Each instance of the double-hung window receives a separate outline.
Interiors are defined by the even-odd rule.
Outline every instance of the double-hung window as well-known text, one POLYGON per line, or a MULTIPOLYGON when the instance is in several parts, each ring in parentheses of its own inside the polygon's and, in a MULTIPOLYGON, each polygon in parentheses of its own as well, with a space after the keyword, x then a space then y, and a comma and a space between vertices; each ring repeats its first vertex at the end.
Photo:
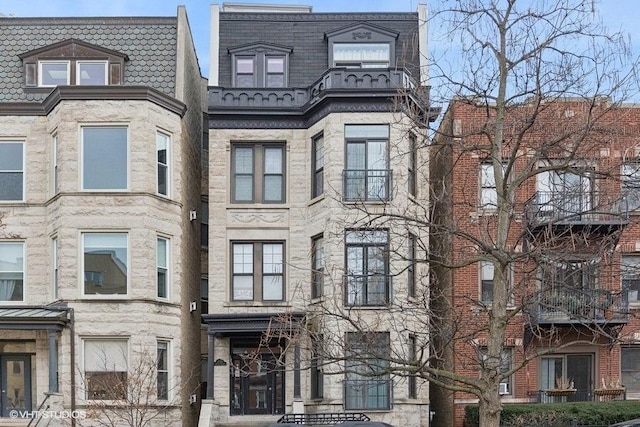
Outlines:
POLYGON ((621 348, 621 382, 624 386, 627 393, 640 393, 640 346, 625 346, 621 348))
POLYGON ((159 298, 168 298, 169 290, 169 240, 162 237, 158 237, 157 240, 157 296, 159 298))
POLYGON ((282 301, 284 297, 284 242, 232 242, 232 296, 234 301, 251 301, 255 300, 270 301, 282 301))
POLYGON ((24 156, 24 143, 20 141, 0 141, 0 202, 5 201, 20 201, 24 200, 24 165, 25 161, 24 156))
POLYGON ((59 262, 58 260, 59 244, 57 236, 54 236, 51 241, 52 247, 52 293, 53 299, 58 299, 59 295, 59 262))
MULTIPOLYGON (((513 389, 512 385, 513 381, 512 376, 506 374, 510 371, 512 367, 513 353, 513 348, 509 347, 503 349, 500 361, 500 372, 505 376, 501 381, 500 389, 499 391, 501 395, 513 395, 513 389)), ((480 348, 481 358, 481 364, 487 364, 489 359, 487 355, 487 348, 485 347, 480 348)))
POLYGON ((128 240, 128 233, 82 233, 83 253, 84 295, 127 295, 128 240))
POLYGON ((257 43, 229 49, 232 56, 232 63, 233 87, 262 88, 279 88, 286 87, 288 83, 288 67, 289 55, 292 51, 291 47, 280 46, 264 43, 257 43))
POLYGON ((25 267, 24 242, 0 242, 0 302, 17 301, 24 301, 24 275, 25 267))
POLYGON ((324 191, 324 158, 325 154, 324 143, 324 138, 323 134, 319 134, 312 139, 313 174, 312 179, 312 198, 322 195, 324 191))
POLYGON ((157 400, 169 400, 169 394, 170 381, 169 374, 169 341, 159 340, 157 342, 157 356, 156 360, 157 382, 157 400))
POLYGON ((109 191, 124 190, 128 189, 128 129, 124 126, 93 126, 82 128, 82 190, 90 190, 109 191))
POLYGON ((237 203, 285 203, 285 153, 284 144, 234 144, 232 151, 232 202, 237 203))
POLYGON ((389 125, 345 125, 346 151, 346 167, 343 174, 344 200, 349 201, 384 201, 390 199, 391 182, 392 174, 389 168, 388 154, 389 134, 389 125))
POLYGON ((235 87, 257 87, 256 78, 256 58, 252 56, 245 57, 243 56, 239 56, 235 58, 235 67, 236 71, 235 78, 235 87))
POLYGON ((310 376, 311 398, 315 399, 319 399, 323 398, 323 385, 324 381, 323 376, 322 356, 323 336, 315 336, 312 342, 310 365, 310 376))
POLYGON ((128 341, 124 339, 107 338, 103 339, 87 339, 83 340, 84 373, 86 384, 86 399, 91 400, 122 400, 127 398, 128 390, 127 376, 128 372, 128 341))
POLYGON ((350 306, 378 306, 387 304, 390 300, 391 278, 389 271, 389 259, 388 232, 384 230, 348 230, 345 237, 346 243, 346 269, 347 273, 345 277, 345 305, 350 306))
POLYGON ((622 286, 624 291, 628 293, 628 299, 630 303, 636 303, 640 302, 640 254, 623 254, 622 257, 621 266, 622 286))
POLYGON ((325 269, 324 252, 324 242, 323 235, 317 235, 312 240, 312 287, 311 292, 312 298, 317 298, 323 295, 325 269))
POLYGON ((625 163, 622 167, 622 193, 626 201, 628 210, 631 212, 636 211, 640 208, 640 162, 635 162, 631 163, 625 163))
POLYGON ((415 197, 417 193, 417 162, 418 164, 417 155, 417 140, 415 134, 410 134, 409 139, 408 167, 408 192, 410 195, 415 197))
POLYGON ((170 144, 170 138, 168 135, 158 131, 156 135, 157 171, 157 191, 159 195, 169 196, 169 178, 170 144))
POLYGON ((390 409, 391 384, 388 371, 389 364, 390 346, 389 334, 384 332, 377 332, 373 333, 348 333, 346 351, 345 406, 345 410, 365 410, 390 409))
POLYGON ((416 293, 417 277, 416 278, 417 270, 417 263, 416 254, 417 238, 415 235, 410 233, 408 238, 407 257, 408 264, 407 267, 407 293, 409 297, 415 297, 416 293))
POLYGON ((52 138, 52 158, 51 156, 52 164, 52 183, 51 190, 54 195, 59 192, 59 180, 58 157, 58 135, 54 134, 52 138))
POLYGON ((497 209, 497 193, 496 182, 492 163, 480 163, 480 184, 481 188, 480 193, 480 207, 483 209, 497 209))
POLYGON ((487 261, 480 261, 480 274, 481 278, 480 282, 481 292, 480 290, 482 303, 492 302, 493 300, 494 271, 494 263, 487 261))

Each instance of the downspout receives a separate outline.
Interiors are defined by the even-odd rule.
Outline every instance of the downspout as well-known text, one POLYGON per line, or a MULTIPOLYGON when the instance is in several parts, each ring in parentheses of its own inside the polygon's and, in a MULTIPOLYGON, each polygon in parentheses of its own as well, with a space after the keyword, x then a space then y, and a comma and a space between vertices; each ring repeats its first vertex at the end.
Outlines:
MULTIPOLYGON (((70 365, 71 369, 70 373, 71 385, 71 413, 74 414, 76 410, 76 395, 75 372, 75 367, 74 363, 75 359, 75 338, 74 315, 74 308, 67 308, 70 315, 70 323, 69 327, 70 333, 70 365)), ((71 417, 71 427, 76 427, 76 421, 75 417, 71 417)))

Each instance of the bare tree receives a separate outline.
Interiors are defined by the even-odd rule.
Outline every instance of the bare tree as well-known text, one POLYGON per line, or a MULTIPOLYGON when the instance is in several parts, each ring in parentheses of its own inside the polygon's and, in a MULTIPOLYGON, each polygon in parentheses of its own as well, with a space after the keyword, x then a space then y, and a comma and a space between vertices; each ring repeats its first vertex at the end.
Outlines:
MULTIPOLYGON (((418 141, 415 149, 430 161, 415 166, 422 174, 424 190, 430 192, 429 200, 402 204, 399 197, 381 204, 350 203, 347 215, 331 224, 325 235, 342 239, 346 229, 387 230, 390 239, 379 257, 389 257, 390 274, 396 278, 414 275, 419 286, 408 299, 395 296, 387 299, 377 294, 358 295, 358 281, 376 287, 375 272, 356 277, 344 266, 325 264, 320 272, 339 292, 312 303, 307 325, 312 354, 326 366, 322 374, 352 374, 361 378, 397 378, 426 380, 445 391, 432 393, 432 402, 449 400, 447 393, 455 392, 479 399, 481 426, 499 427, 501 410, 500 383, 538 357, 580 343, 608 347, 621 339, 621 319, 629 315, 619 280, 620 256, 615 250, 627 221, 625 200, 620 192, 621 164, 636 142, 620 124, 634 114, 620 105, 637 87, 630 52, 622 33, 609 33, 599 24, 595 1, 563 0, 527 2, 512 0, 462 0, 446 3, 433 16, 431 24, 442 21, 447 44, 435 44, 431 98, 452 102, 431 136, 423 129, 428 125, 414 90, 399 94, 396 105, 399 119, 395 125, 405 136, 390 153, 400 165, 414 160, 411 139, 418 141), (481 264, 493 271, 490 303, 476 293, 454 289, 455 276, 474 270, 474 284, 481 264), (556 310, 575 321, 570 328, 543 327, 538 321, 541 313, 556 310), (573 269, 579 270, 583 281, 588 274, 599 275, 598 293, 572 290, 573 269), (492 185, 489 199, 479 200, 478 175, 482 166, 492 185), (555 179, 566 180, 562 201, 540 189, 555 179), (358 300, 364 298, 381 299, 384 310, 359 311, 358 300), (504 366, 504 351, 509 342, 521 342, 507 370, 504 366), (601 191, 596 197, 590 188, 588 203, 571 197, 584 195, 586 182, 598 182, 601 191), (415 264, 430 266, 430 276, 421 275, 415 264), (592 264, 598 263, 598 272, 588 273, 592 264), (391 338, 381 336, 373 331, 387 331, 391 338), (453 51, 453 55, 440 55, 444 50, 453 51)), ((404 193, 409 177, 394 177, 394 194, 404 193)), ((452 411, 436 414, 437 425, 452 425, 452 411)), ((375 235, 360 237, 375 242, 375 235)))

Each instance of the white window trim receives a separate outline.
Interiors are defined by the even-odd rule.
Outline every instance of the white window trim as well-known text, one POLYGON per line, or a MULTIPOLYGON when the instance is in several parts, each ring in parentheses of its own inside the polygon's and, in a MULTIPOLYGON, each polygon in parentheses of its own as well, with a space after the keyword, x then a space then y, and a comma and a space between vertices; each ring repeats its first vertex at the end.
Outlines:
POLYGON ((156 237, 156 280, 155 297, 161 300, 166 301, 171 299, 171 258, 171 239, 167 236, 158 234, 156 237), (157 271, 160 266, 158 260, 158 240, 164 240, 166 243, 166 251, 165 255, 166 259, 166 284, 165 282, 166 290, 166 297, 162 297, 158 296, 158 292, 157 271))
POLYGON ((156 355, 157 353, 157 347, 159 343, 167 343, 167 355, 166 353, 167 367, 166 371, 167 373, 167 399, 159 399, 157 395, 157 362, 156 365, 156 400, 163 402, 167 402, 173 400, 173 395, 172 391, 173 387, 172 374, 172 365, 173 367, 172 358, 172 342, 170 338, 162 337, 156 337, 156 355))
POLYGON ((131 170, 130 166, 131 160, 131 155, 130 151, 131 147, 131 131, 129 123, 122 123, 116 122, 114 123, 83 123, 79 124, 78 131, 79 145, 80 149, 78 150, 79 154, 78 162, 80 166, 78 169, 79 171, 78 184, 81 192, 117 193, 120 192, 127 192, 131 191, 131 170), (84 155, 84 136, 83 129, 88 128, 106 128, 108 127, 125 127, 127 131, 126 158, 127 157, 126 163, 127 179, 126 188, 120 189, 84 189, 84 163, 83 159, 84 155))
POLYGON ((23 262, 22 267, 23 281, 22 300, 18 301, 12 301, 4 300, 0 301, 0 305, 24 305, 25 301, 27 301, 27 283, 26 260, 26 252, 27 250, 26 245, 26 241, 22 240, 2 240, 0 243, 18 243, 22 244, 22 254, 23 262))
MULTIPOLYGON (((0 144, 7 143, 17 143, 22 144, 22 163, 21 167, 22 177, 22 199, 4 200, 0 200, 0 204, 9 204, 19 202, 26 202, 26 145, 25 140, 21 139, 4 139, 0 140, 0 144)), ((0 171, 0 172, 10 172, 8 171, 0 171)))
POLYGON ((172 193, 171 189, 172 187, 172 180, 171 182, 172 174, 172 138, 171 134, 165 131, 161 130, 157 130, 156 135, 156 194, 162 197, 166 198, 170 198, 172 193), (160 193, 158 186, 157 179, 159 172, 159 162, 157 159, 157 139, 159 135, 166 137, 167 144, 166 149, 166 194, 160 193))
POLYGON ((130 234, 130 230, 119 230, 92 229, 90 230, 80 230, 79 235, 80 246, 79 259, 82 261, 78 263, 79 267, 78 276, 78 284, 82 298, 99 300, 102 299, 127 299, 130 295, 130 290, 131 282, 130 278, 131 272, 131 255, 130 234), (85 270, 84 261, 84 235, 87 234, 125 234, 127 241, 127 273, 126 286, 127 292, 124 294, 107 294, 103 295, 95 294, 86 294, 84 284, 84 274, 85 270))
POLYGON ((108 66, 109 60, 77 60, 75 64, 76 68, 76 80, 75 85, 82 86, 80 82, 81 73, 80 72, 80 68, 82 64, 104 64, 104 75, 105 77, 103 85, 108 85, 109 83, 108 66))
POLYGON ((43 64, 66 64, 67 68, 66 85, 70 85, 70 76, 71 66, 70 61, 66 60, 38 60, 38 87, 56 87, 59 85, 46 85, 42 83, 42 78, 43 74, 42 67, 43 64))
MULTIPOLYGON (((81 336, 81 372, 84 377, 86 373, 86 354, 85 345, 87 341, 126 341, 127 347, 126 355, 127 369, 127 381, 129 381, 129 377, 131 364, 131 353, 130 336, 81 336)), ((107 404, 110 402, 121 402, 121 400, 96 400, 87 398, 88 390, 88 385, 85 378, 83 378, 83 393, 81 399, 93 402, 101 402, 107 404)), ((126 391, 130 393, 131 389, 126 391)))

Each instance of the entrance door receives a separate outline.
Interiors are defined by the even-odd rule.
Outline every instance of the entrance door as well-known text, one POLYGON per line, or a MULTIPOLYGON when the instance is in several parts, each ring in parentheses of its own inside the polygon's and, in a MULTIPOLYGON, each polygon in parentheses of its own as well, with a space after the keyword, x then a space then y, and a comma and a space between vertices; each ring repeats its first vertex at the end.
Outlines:
POLYGON ((562 377, 574 383, 573 386, 576 390, 575 394, 568 396, 551 396, 543 395, 543 402, 548 403, 566 401, 583 401, 592 400, 591 391, 593 387, 593 354, 568 354, 541 358, 541 381, 540 385, 542 390, 554 389, 558 387, 558 382, 562 377))
POLYGON ((278 363, 278 358, 271 354, 234 354, 232 358, 232 379, 231 414, 237 415, 260 414, 284 414, 284 372, 278 363))
POLYGON ((1 387, 0 406, 0 415, 3 417, 9 417, 11 411, 31 411, 31 361, 29 355, 0 355, 0 383, 1 387))

